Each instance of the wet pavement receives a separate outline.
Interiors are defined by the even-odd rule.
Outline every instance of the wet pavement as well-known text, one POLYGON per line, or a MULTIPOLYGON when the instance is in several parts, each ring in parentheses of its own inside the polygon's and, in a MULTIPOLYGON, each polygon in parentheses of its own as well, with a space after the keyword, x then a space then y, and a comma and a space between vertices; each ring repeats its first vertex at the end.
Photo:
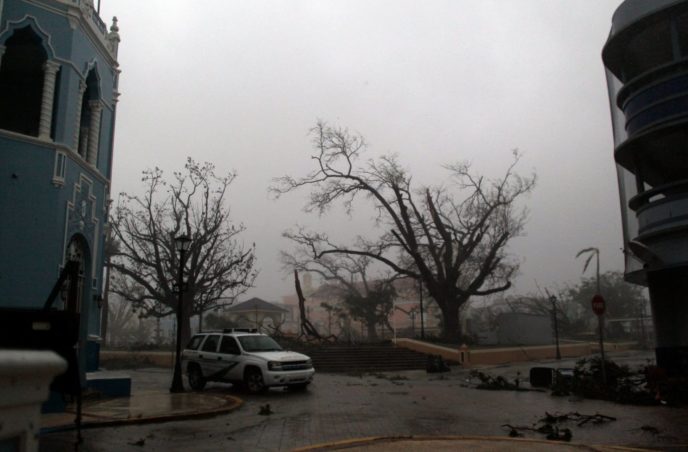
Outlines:
MULTIPOLYGON (((235 391, 228 385, 214 384, 200 394, 188 393, 185 397, 239 397, 245 403, 231 412, 209 418, 176 420, 151 424, 132 423, 119 426, 89 428, 83 431, 84 443, 76 450, 87 451, 242 451, 276 451, 311 447, 315 450, 460 450, 542 450, 560 446, 573 450, 584 450, 576 446, 582 443, 603 450, 612 445, 663 450, 688 450, 688 409, 659 406, 643 407, 615 404, 608 402, 557 397, 538 391, 485 391, 472 389, 468 369, 454 368, 448 374, 437 374, 415 371, 354 375, 316 374, 316 380, 306 392, 292 392, 274 389, 265 394, 255 396, 235 391), (538 442, 505 442, 509 430, 502 425, 532 426, 547 413, 564 413, 603 414, 617 419, 602 425, 568 423, 562 426, 572 430, 572 443, 541 442, 545 436, 534 432, 524 439, 538 442), (271 415, 260 415, 269 403, 271 415), (350 442, 362 438, 372 438, 362 443, 350 442)), ((130 371, 134 392, 158 391, 169 386, 169 372, 158 369, 130 371)), ((573 367, 575 359, 482 368, 484 372, 512 377, 528 375, 529 367, 545 365, 573 367)), ((41 439, 41 452, 74 450, 75 432, 45 433, 41 439)), ((651 353, 625 353, 614 356, 615 361, 641 365, 653 357, 651 353)))
MULTIPOLYGON (((227 413, 239 407, 243 403, 240 398, 219 392, 213 393, 193 393, 171 394, 166 390, 139 391, 128 398, 119 398, 108 400, 85 400, 82 410, 82 428, 87 428, 128 424, 133 423, 151 423, 202 417, 206 417, 227 413)), ((72 404, 65 413, 46 414, 42 416, 42 428, 48 432, 75 428, 76 409, 72 404)))
POLYGON ((368 438, 360 440, 346 441, 305 448, 295 449, 295 452, 322 452, 336 450, 345 450, 351 452, 406 452, 429 451, 435 452, 474 451, 538 452, 542 451, 569 452, 588 452, 592 451, 605 452, 618 452, 623 450, 639 452, 647 449, 628 448, 600 446, 591 446, 542 440, 484 437, 467 437, 431 437, 395 438, 368 438))

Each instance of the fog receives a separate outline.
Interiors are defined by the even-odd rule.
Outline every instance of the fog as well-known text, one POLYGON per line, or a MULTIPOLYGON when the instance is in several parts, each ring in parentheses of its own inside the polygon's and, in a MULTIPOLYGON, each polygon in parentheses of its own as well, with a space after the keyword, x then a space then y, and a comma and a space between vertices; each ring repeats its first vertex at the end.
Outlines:
POLYGON ((413 175, 416 183, 437 183, 447 176, 441 164, 467 160, 482 174, 497 176, 506 168, 516 147, 524 154, 517 170, 524 174, 537 173, 538 184, 526 203, 530 213, 525 236, 513 240, 510 250, 523 263, 513 291, 523 293, 542 287, 561 287, 580 278, 583 262, 574 258, 580 248, 599 246, 602 271, 623 269, 621 228, 608 100, 600 53, 610 28, 612 13, 622 0, 422 1, 204 1, 102 0, 101 16, 107 23, 116 14, 122 40, 119 50, 121 96, 117 111, 112 194, 141 192, 140 170, 157 166, 169 173, 183 167, 187 156, 214 163, 221 174, 236 169, 238 176, 229 193, 232 220, 246 224, 243 241, 256 244, 260 274, 246 298, 257 296, 273 302, 293 292, 292 279, 282 273, 277 253, 291 246, 280 234, 297 223, 349 237, 355 231, 365 234, 371 213, 364 208, 350 220, 337 215, 320 219, 302 211, 304 193, 273 200, 266 191, 273 178, 286 174, 301 175, 311 169, 309 129, 320 119, 355 130, 367 138, 371 157, 394 152, 413 175))

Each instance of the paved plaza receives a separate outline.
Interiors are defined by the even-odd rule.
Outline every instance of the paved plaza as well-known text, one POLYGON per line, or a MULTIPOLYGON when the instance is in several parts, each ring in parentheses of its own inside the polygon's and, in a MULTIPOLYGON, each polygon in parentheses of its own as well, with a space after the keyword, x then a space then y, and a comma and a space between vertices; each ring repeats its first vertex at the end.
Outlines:
MULTIPOLYGON (((315 383, 305 392, 292 392, 274 389, 263 395, 251 395, 233 390, 230 385, 212 384, 202 393, 209 398, 243 399, 243 403, 224 413, 208 417, 149 423, 133 422, 118 426, 88 428, 83 431, 84 441, 78 451, 274 451, 306 448, 336 441, 338 447, 353 446, 355 450, 455 450, 459 448, 474 450, 477 440, 457 441, 456 437, 485 437, 508 438, 504 424, 531 426, 548 413, 564 413, 603 414, 617 419, 607 424, 578 426, 572 422, 563 426, 571 429, 573 436, 567 447, 582 444, 593 446, 622 446, 666 450, 688 450, 688 409, 660 406, 644 407, 620 405, 607 402, 557 397, 539 391, 487 391, 473 389, 468 369, 454 368, 448 374, 433 374, 417 371, 354 375, 317 374, 315 383), (428 437, 426 442, 378 440, 365 443, 341 443, 362 437, 428 437), (269 405, 270 415, 261 415, 269 405)), ((169 370, 143 369, 131 372, 134 392, 145 393, 167 388, 170 380, 169 370)), ((74 431, 45 433, 41 440, 41 452, 74 450, 74 431)), ((512 377, 528 375, 529 368, 534 365, 573 366, 574 360, 565 360, 560 363, 545 362, 483 368, 484 372, 512 377)), ((488 445, 485 450, 541 450, 552 448, 556 443, 518 443, 501 442, 488 445)), ((617 362, 640 363, 653 357, 651 353, 626 353, 613 357, 617 362)), ((526 439, 544 440, 544 435, 532 433, 526 439)))

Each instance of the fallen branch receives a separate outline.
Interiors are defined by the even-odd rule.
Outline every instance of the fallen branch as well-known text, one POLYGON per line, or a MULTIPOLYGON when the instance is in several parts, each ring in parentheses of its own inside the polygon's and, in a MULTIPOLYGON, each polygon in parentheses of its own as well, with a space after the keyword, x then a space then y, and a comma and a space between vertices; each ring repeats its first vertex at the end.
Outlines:
POLYGON ((532 426, 515 426, 508 424, 504 424, 500 427, 509 429, 509 437, 523 437, 525 432, 533 432, 544 435, 546 439, 554 441, 571 441, 573 434, 572 430, 568 428, 561 428, 560 424, 571 421, 576 423, 580 427, 590 422, 596 424, 600 424, 616 420, 616 418, 597 413, 593 415, 589 415, 573 412, 563 414, 557 413, 551 414, 545 411, 545 417, 539 419, 537 423, 532 426))
POLYGON ((597 413, 593 415, 587 415, 576 412, 572 412, 565 414, 552 414, 545 412, 546 416, 538 421, 547 424, 554 424, 569 421, 576 421, 578 426, 582 426, 589 422, 596 424, 600 424, 616 420, 616 418, 597 413))
POLYGON ((305 306, 305 298, 302 291, 298 275, 298 271, 294 269, 295 287, 299 303, 299 309, 301 324, 301 330, 298 339, 301 339, 304 335, 307 340, 312 339, 318 341, 323 341, 336 340, 336 337, 333 335, 326 337, 321 336, 309 320, 306 313, 305 306))
POLYGON ((498 376, 494 377, 479 371, 475 370, 470 373, 471 377, 477 378, 481 381, 476 385, 476 389, 489 390, 502 390, 525 391, 530 391, 533 389, 524 388, 520 386, 520 375, 512 382, 502 376, 498 376))

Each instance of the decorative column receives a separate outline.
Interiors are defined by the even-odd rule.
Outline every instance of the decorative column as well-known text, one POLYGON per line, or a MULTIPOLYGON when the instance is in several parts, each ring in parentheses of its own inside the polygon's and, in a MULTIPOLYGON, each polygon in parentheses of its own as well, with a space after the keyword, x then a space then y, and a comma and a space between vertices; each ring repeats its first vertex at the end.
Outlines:
POLYGON ((110 32, 105 36, 109 44, 109 48, 112 53, 116 59, 118 52, 118 46, 120 42, 119 30, 117 17, 113 17, 112 24, 110 28, 110 32))
POLYGON ((80 139, 81 119, 83 98, 87 85, 83 80, 79 80, 78 92, 76 97, 77 101, 76 106, 77 109, 75 122, 73 142, 74 150, 75 152, 79 153, 79 143, 80 139))
POLYGON ((87 160, 91 165, 95 166, 97 163, 101 116, 102 110, 102 105, 99 100, 89 101, 90 113, 90 122, 88 140, 88 147, 87 160))
POLYGON ((44 70, 44 78, 41 109, 39 128, 39 138, 45 140, 50 140, 50 136, 52 121, 56 75, 60 67, 60 64, 54 61, 46 61, 43 68, 44 70))

